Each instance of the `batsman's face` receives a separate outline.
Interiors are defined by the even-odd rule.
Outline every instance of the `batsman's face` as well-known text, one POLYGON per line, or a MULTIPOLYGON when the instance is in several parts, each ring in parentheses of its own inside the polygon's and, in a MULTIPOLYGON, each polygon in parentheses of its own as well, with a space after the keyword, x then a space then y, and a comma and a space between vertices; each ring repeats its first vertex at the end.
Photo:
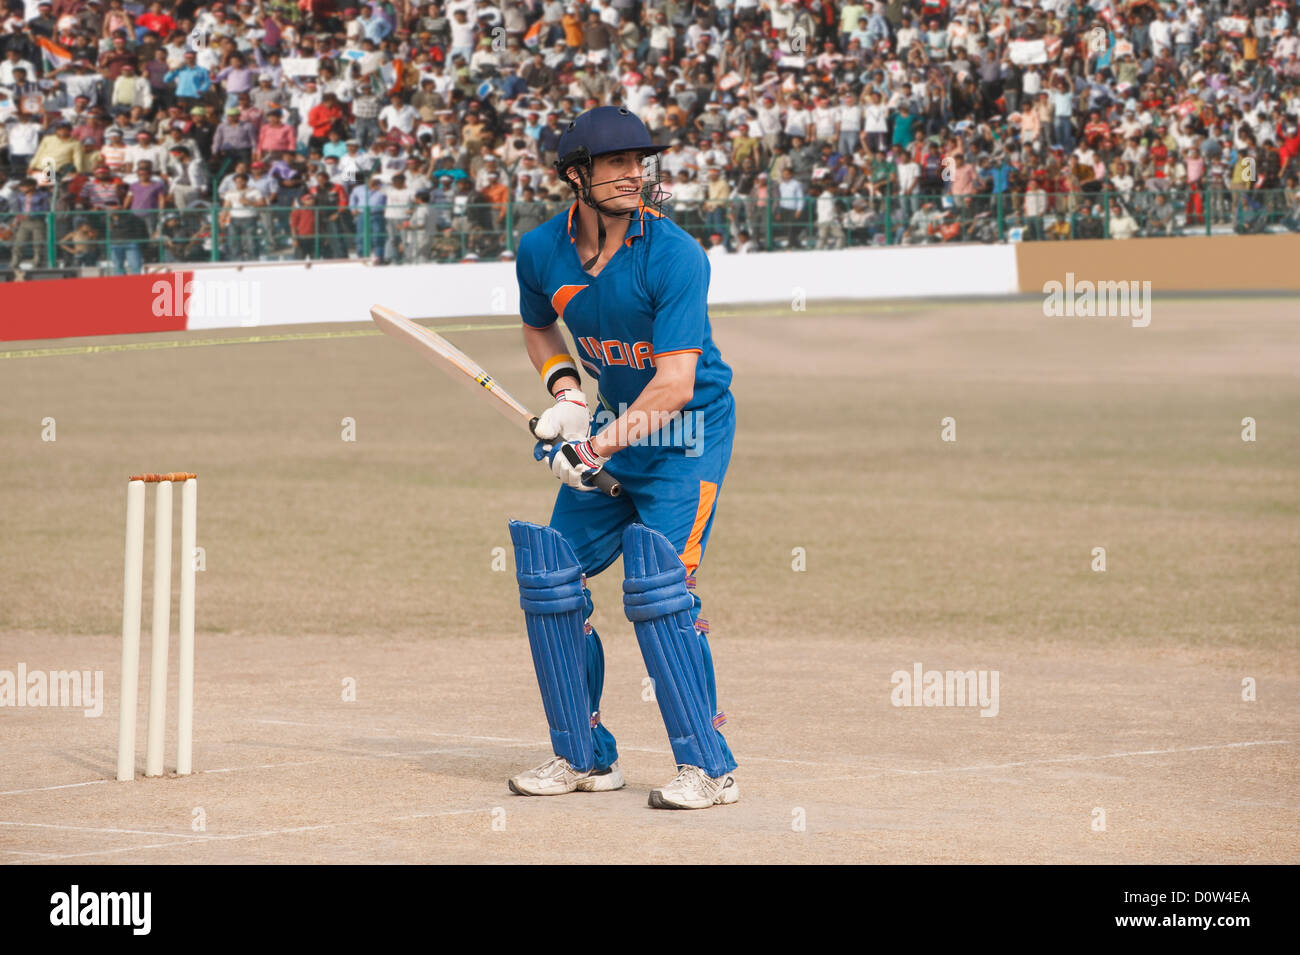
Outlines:
POLYGON ((638 151, 626 151, 593 158, 592 175, 592 197, 598 206, 611 212, 629 212, 637 209, 646 172, 643 162, 643 154, 638 151))

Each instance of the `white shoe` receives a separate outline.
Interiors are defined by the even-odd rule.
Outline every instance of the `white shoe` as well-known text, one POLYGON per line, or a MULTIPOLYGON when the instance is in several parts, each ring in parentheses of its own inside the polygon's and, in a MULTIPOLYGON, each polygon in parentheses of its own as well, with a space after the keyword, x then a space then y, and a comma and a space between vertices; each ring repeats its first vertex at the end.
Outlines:
POLYGON ((625 781, 616 763, 603 771, 576 772, 564 757, 554 756, 545 763, 535 769, 520 774, 508 780, 509 789, 517 794, 534 796, 566 794, 576 791, 600 792, 617 790, 624 786, 625 781))
POLYGON ((652 790, 649 796, 649 805, 654 808, 669 809, 699 809, 736 803, 739 797, 737 784, 733 774, 728 773, 716 778, 709 777, 701 768, 693 766, 683 766, 675 779, 660 789, 652 790))
POLYGON ((623 788, 625 784, 625 780, 616 762, 604 770, 594 771, 578 781, 577 790, 585 792, 604 792, 613 791, 623 788))

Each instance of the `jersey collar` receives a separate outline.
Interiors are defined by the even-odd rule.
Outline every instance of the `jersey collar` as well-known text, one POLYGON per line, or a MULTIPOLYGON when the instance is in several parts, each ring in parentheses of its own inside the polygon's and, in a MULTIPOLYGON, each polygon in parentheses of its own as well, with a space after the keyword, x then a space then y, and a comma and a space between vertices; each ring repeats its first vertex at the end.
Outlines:
MULTIPOLYGON (((625 245, 630 247, 632 240, 645 235, 645 222, 647 214, 657 217, 663 215, 649 208, 644 201, 640 201, 638 207, 638 213, 635 221, 636 231, 632 233, 633 223, 629 223, 629 230, 624 240, 625 245)), ((567 232, 571 243, 576 243, 576 230, 575 217, 578 207, 578 203, 576 199, 570 207, 567 219, 567 232)))

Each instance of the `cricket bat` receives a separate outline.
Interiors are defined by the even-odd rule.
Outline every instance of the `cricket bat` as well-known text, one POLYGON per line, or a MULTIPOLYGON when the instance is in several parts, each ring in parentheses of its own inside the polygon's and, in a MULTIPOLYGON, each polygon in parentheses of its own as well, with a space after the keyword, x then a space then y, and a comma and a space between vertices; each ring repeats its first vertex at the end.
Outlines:
MULTIPOLYGON (((538 418, 514 398, 476 362, 437 333, 386 307, 375 305, 370 308, 371 319, 388 335, 416 349, 429 361, 454 380, 470 387, 478 396, 491 396, 491 406, 510 421, 525 430, 532 436, 538 418)), ((612 497, 621 496, 622 488, 618 481, 602 469, 596 473, 592 484, 612 497)), ((567 457, 572 465, 579 463, 571 448, 566 447, 567 457)))

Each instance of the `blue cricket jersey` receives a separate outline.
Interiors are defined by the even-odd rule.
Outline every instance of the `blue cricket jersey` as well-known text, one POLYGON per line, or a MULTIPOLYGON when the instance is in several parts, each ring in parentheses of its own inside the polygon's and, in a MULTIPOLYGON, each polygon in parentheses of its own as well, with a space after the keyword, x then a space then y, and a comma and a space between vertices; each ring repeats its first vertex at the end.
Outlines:
POLYGON ((620 248, 595 278, 583 270, 576 246, 576 200, 570 208, 526 233, 520 240, 516 263, 522 321, 535 328, 546 328, 561 317, 575 339, 582 365, 597 379, 603 405, 619 414, 632 404, 654 375, 656 358, 679 352, 697 352, 694 393, 683 410, 704 409, 727 396, 732 374, 713 341, 706 305, 711 266, 701 245, 670 219, 642 204, 620 248))

